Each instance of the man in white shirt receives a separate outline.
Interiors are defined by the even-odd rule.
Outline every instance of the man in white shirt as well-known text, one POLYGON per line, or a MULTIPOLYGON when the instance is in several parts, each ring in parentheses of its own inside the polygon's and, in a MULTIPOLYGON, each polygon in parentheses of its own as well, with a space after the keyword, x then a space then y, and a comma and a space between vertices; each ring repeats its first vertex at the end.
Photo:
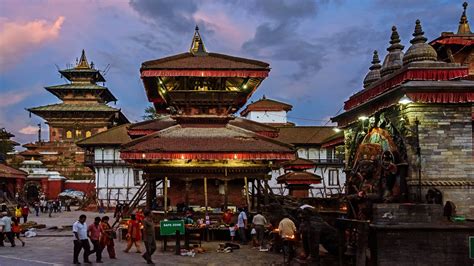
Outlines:
POLYGON ((263 248, 264 244, 264 237, 265 227, 268 223, 265 217, 263 216, 261 211, 258 211, 257 215, 254 216, 252 222, 253 225, 256 231, 258 243, 259 243, 261 249, 263 248))
MULTIPOLYGON (((12 221, 11 216, 9 212, 4 212, 1 219, 3 223, 3 231, 8 240, 11 244, 12 247, 15 247, 14 236, 12 230, 12 221)), ((3 245, 3 242, 2 243, 3 245)))
POLYGON ((91 263, 88 258, 91 253, 90 250, 90 246, 87 234, 87 224, 85 223, 86 219, 86 215, 82 214, 81 216, 80 214, 79 220, 74 223, 72 229, 73 227, 74 241, 74 253, 73 264, 80 264, 78 260, 79 252, 80 254, 81 249, 84 249, 83 257, 84 263, 91 263))
POLYGON ((239 208, 239 213, 238 217, 237 224, 239 231, 239 235, 241 239, 243 245, 246 245, 247 243, 246 231, 247 225, 247 216, 243 208, 239 208))

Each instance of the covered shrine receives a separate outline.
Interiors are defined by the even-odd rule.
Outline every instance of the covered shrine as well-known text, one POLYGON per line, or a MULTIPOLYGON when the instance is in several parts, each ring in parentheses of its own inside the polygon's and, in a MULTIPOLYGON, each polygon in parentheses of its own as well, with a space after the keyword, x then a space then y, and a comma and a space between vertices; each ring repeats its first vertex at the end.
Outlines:
POLYGON ((349 98, 344 105, 344 112, 332 119, 344 131, 347 173, 350 173, 347 184, 348 192, 360 201, 370 200, 376 202, 399 202, 410 201, 423 202, 427 199, 426 195, 430 189, 441 191, 443 204, 450 200, 456 205, 457 213, 471 217, 474 215, 472 192, 474 185, 473 143, 473 119, 474 83, 471 79, 471 70, 474 45, 474 35, 469 29, 466 16, 465 3, 458 33, 443 34, 430 45, 424 35, 420 20, 416 21, 411 45, 405 53, 396 27, 393 26, 388 52, 381 65, 377 51, 375 51, 370 69, 364 80, 364 88, 349 98), (452 54, 451 59, 439 60, 445 56, 441 53, 452 54), (460 49, 454 56, 454 49, 460 49))
POLYGON ((266 199, 270 171, 278 162, 295 159, 295 155, 292 145, 280 142, 274 139, 278 134, 278 130, 270 126, 234 116, 268 75, 270 68, 268 64, 260 61, 207 52, 197 26, 189 52, 142 63, 140 71, 148 99, 162 116, 158 119, 130 125, 128 131, 133 140, 122 146, 121 158, 142 170, 147 186, 147 206, 152 207, 156 204, 157 184, 163 186, 164 206, 173 206, 182 205, 221 209, 229 206, 250 207, 258 206, 261 198, 266 199), (248 191, 251 183, 253 192, 248 191), (256 198, 255 194, 263 197, 256 198))
POLYGON ((315 168, 315 162, 305 159, 298 158, 298 159, 283 163, 282 167, 285 171, 285 173, 277 178, 278 184, 285 184, 289 192, 287 193, 291 196, 298 198, 307 198, 309 194, 309 189, 312 184, 320 184, 322 179, 321 177, 306 170, 310 169, 315 168))

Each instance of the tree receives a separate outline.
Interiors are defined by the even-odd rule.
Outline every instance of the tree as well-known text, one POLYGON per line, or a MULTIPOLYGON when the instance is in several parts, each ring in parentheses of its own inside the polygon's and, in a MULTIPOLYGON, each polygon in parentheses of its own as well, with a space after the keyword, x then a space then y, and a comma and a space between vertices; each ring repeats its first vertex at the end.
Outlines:
POLYGON ((152 106, 147 106, 144 111, 144 115, 141 117, 145 120, 153 120, 159 118, 160 116, 156 111, 154 107, 152 106))
POLYGON ((1 128, 0 131, 0 160, 5 160, 7 157, 7 153, 10 152, 14 151, 14 143, 10 138, 15 136, 4 129, 6 128, 1 128))

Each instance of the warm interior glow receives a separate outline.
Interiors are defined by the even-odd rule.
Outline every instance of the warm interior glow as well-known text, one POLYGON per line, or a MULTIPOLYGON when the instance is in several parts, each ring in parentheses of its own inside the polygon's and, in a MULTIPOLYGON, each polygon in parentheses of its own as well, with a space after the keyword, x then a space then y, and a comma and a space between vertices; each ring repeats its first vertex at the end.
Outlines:
POLYGON ((414 102, 405 94, 399 99, 398 103, 404 105, 414 102))

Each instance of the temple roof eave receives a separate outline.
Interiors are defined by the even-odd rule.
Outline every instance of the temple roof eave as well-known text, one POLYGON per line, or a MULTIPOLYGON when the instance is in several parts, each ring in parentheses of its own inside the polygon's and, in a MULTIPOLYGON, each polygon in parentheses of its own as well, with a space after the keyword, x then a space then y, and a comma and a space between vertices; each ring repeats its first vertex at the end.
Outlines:
POLYGON ((474 81, 467 80, 457 81, 431 81, 416 80, 412 81, 409 81, 391 89, 375 97, 369 99, 365 102, 354 107, 337 116, 331 118, 331 122, 337 122, 339 126, 344 127, 349 125, 358 121, 358 117, 362 115, 369 116, 383 109, 398 105, 398 100, 405 94, 409 96, 414 102, 423 103, 456 103, 460 104, 467 103, 474 103, 474 93, 472 89, 474 86, 474 81), (450 102, 446 94, 464 95, 463 101, 459 100, 455 102, 450 102), (428 100, 418 99, 413 99, 414 97, 419 96, 419 93, 432 95, 433 99, 428 100), (433 98, 438 95, 440 99, 433 98), (372 107, 373 110, 367 111, 372 107))
POLYGON ((111 102, 115 102, 118 100, 117 99, 107 87, 105 87, 93 84, 74 84, 70 83, 72 84, 65 84, 45 87, 45 89, 60 99, 62 99, 60 92, 65 91, 93 91, 100 92, 100 96, 106 103, 111 102))

